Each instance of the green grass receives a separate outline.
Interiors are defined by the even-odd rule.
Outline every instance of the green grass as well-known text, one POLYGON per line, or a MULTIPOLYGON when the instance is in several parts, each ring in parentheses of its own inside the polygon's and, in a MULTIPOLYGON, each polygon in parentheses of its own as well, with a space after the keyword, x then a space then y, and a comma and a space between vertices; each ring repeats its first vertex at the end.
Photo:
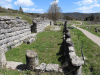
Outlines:
POLYGON ((84 56, 88 59, 85 60, 85 64, 84 64, 82 69, 83 71, 82 70, 83 75, 91 75, 89 67, 90 68, 92 66, 94 66, 93 70, 94 69, 94 71, 92 73, 92 75, 94 75, 95 72, 95 75, 100 75, 100 61, 99 63, 100 59, 100 47, 88 38, 80 31, 75 28, 74 29, 70 29, 70 32, 72 36, 72 41, 74 44, 76 54, 81 57, 81 45, 83 40, 83 50, 82 48, 84 56), (79 41, 78 38, 78 34, 79 36, 79 41), (75 36, 74 34, 75 31, 75 36))
POLYGON ((22 19, 27 21, 29 24, 32 24, 32 20, 34 19, 22 13, 0 13, 0 16, 8 16, 14 18, 18 17, 22 17, 22 19))
MULTIPOLYGON (((7 53, 6 51, 6 57, 7 61, 24 62, 23 63, 25 64, 26 63, 26 59, 25 54, 26 50, 32 50, 38 53, 39 63, 44 63, 48 64, 50 63, 57 64, 61 65, 59 61, 58 63, 58 58, 61 57, 56 55, 59 51, 60 47, 61 46, 56 44, 62 43, 62 39, 61 39, 63 34, 62 34, 63 27, 61 27, 62 29, 59 31, 45 31, 37 34, 36 38, 37 36, 37 38, 34 42, 30 44, 26 44, 24 43, 21 45, 13 49, 8 51, 7 53)), ((16 75, 23 74, 21 75, 26 74, 27 71, 19 72, 15 70, 4 69, 5 70, 0 70, 0 73, 5 74, 8 72, 9 74, 7 75, 12 75, 12 74, 16 75)), ((44 74, 42 75, 46 75, 48 74, 44 74)), ((33 73, 34 75, 34 72, 33 73)))
POLYGON ((67 22, 70 22, 72 24, 81 24, 78 22, 75 21, 77 20, 70 20, 67 22))

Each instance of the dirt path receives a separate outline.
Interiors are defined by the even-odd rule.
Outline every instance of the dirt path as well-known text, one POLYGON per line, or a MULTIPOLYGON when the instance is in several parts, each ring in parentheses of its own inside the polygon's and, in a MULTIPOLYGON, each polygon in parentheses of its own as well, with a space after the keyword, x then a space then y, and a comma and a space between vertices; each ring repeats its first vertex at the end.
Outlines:
MULTIPOLYGON (((71 25, 74 27, 78 29, 83 32, 86 36, 94 42, 99 46, 100 46, 100 37, 97 36, 84 29, 77 27, 75 25, 71 25)), ((79 25, 83 25, 82 24, 80 21, 81 24, 77 24, 79 25)), ((79 22, 78 20, 77 22, 79 22)))

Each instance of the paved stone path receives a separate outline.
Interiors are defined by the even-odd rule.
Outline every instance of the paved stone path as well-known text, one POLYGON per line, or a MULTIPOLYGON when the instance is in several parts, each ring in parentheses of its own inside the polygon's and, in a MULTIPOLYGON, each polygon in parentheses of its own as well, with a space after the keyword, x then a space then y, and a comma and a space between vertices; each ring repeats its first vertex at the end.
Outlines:
MULTIPOLYGON (((75 24, 73 25, 72 26, 78 29, 83 32, 86 36, 99 46, 100 46, 100 37, 97 36, 84 29, 80 28, 75 26, 75 24)), ((82 25, 82 23, 80 21, 81 24, 76 24, 78 25, 82 25)), ((77 22, 79 22, 78 20, 77 22)))

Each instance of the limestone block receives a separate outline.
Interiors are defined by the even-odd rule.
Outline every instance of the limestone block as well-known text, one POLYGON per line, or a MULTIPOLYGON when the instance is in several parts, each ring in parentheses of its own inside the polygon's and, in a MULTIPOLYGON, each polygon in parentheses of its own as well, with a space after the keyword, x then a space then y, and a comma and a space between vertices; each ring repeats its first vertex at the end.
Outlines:
POLYGON ((5 55, 4 48, 0 46, 0 69, 4 67, 3 66, 7 65, 6 64, 6 59, 5 55))
POLYGON ((77 57, 79 56, 76 56, 75 52, 71 52, 69 53, 71 61, 71 62, 73 66, 80 66, 84 65, 84 61, 82 60, 81 59, 81 58, 77 57))
POLYGON ((59 66, 58 64, 47 64, 46 69, 46 71, 54 71, 58 72, 59 66))
POLYGON ((38 71, 45 71, 46 69, 46 63, 42 63, 37 67, 35 67, 35 70, 38 71))
POLYGON ((2 39, 4 40, 0 40, 0 45, 6 44, 7 43, 6 39, 2 39))
POLYGON ((7 43, 11 42, 12 41, 13 41, 12 37, 8 37, 10 38, 6 38, 7 43))
POLYGON ((11 37, 13 39, 11 40, 16 40, 20 38, 21 37, 15 36, 11 37))
POLYGON ((13 41, 8 43, 7 42, 7 46, 11 46, 15 44, 13 41))
POLYGON ((30 38, 28 41, 28 43, 32 43, 35 39, 36 38, 30 38))
POLYGON ((5 39, 5 35, 4 34, 0 34, 0 40, 5 39))
POLYGON ((23 41, 21 42, 17 42, 19 43, 15 44, 15 48, 16 47, 20 45, 24 42, 23 41))
POLYGON ((11 19, 9 17, 5 16, 0 16, 0 21, 10 21, 11 19))
POLYGON ((27 50, 26 53, 26 61, 27 69, 32 70, 36 69, 34 68, 37 67, 39 65, 38 58, 38 54, 35 52, 31 50, 27 50))
POLYGON ((15 20, 12 20, 10 21, 14 24, 15 24, 19 23, 15 20))
POLYGON ((72 41, 71 40, 71 38, 67 38, 66 42, 72 41))
POLYGON ((2 25, 7 24, 3 21, 0 21, 0 26, 4 26, 2 25))
POLYGON ((1 27, 4 29, 8 29, 8 25, 6 24, 5 24, 1 27))
POLYGON ((3 44, 2 46, 4 49, 7 48, 7 44, 3 44))
POLYGON ((7 32, 6 29, 1 29, 0 32, 1 34, 5 34, 7 32))
POLYGON ((69 46, 69 48, 68 46, 69 52, 74 52, 74 47, 73 46, 69 46))
POLYGON ((20 62, 7 61, 6 68, 9 68, 15 70, 18 65, 22 65, 24 63, 20 62))
POLYGON ((20 42, 19 38, 18 40, 14 40, 14 42, 15 44, 20 42))

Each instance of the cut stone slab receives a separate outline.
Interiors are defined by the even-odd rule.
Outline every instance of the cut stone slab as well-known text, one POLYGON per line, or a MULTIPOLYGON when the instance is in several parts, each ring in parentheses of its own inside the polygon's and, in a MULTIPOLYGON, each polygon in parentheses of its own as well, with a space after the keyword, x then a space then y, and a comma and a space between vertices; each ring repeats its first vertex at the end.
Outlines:
POLYGON ((23 64, 22 62, 19 62, 7 61, 6 66, 6 68, 15 69, 18 67, 16 66, 23 64))
POLYGON ((70 57, 72 65, 75 66, 80 66, 84 65, 84 61, 82 60, 80 60, 82 59, 77 56, 73 55, 70 57))
POLYGON ((72 41, 71 40, 71 38, 67 38, 66 42, 72 41))
POLYGON ((73 46, 69 46, 71 47, 67 47, 69 48, 69 52, 74 52, 74 47, 73 46))
POLYGON ((37 67, 34 69, 37 71, 45 71, 46 69, 46 63, 42 63, 37 67))
POLYGON ((63 73, 61 72, 63 72, 62 68, 59 68, 59 72, 63 73))
POLYGON ((59 65, 57 64, 47 64, 46 69, 46 71, 54 71, 58 72, 59 68, 59 65))
POLYGON ((3 51, 5 51, 3 47, 0 46, 0 68, 4 68, 2 67, 6 65, 6 61, 5 52, 3 51))

